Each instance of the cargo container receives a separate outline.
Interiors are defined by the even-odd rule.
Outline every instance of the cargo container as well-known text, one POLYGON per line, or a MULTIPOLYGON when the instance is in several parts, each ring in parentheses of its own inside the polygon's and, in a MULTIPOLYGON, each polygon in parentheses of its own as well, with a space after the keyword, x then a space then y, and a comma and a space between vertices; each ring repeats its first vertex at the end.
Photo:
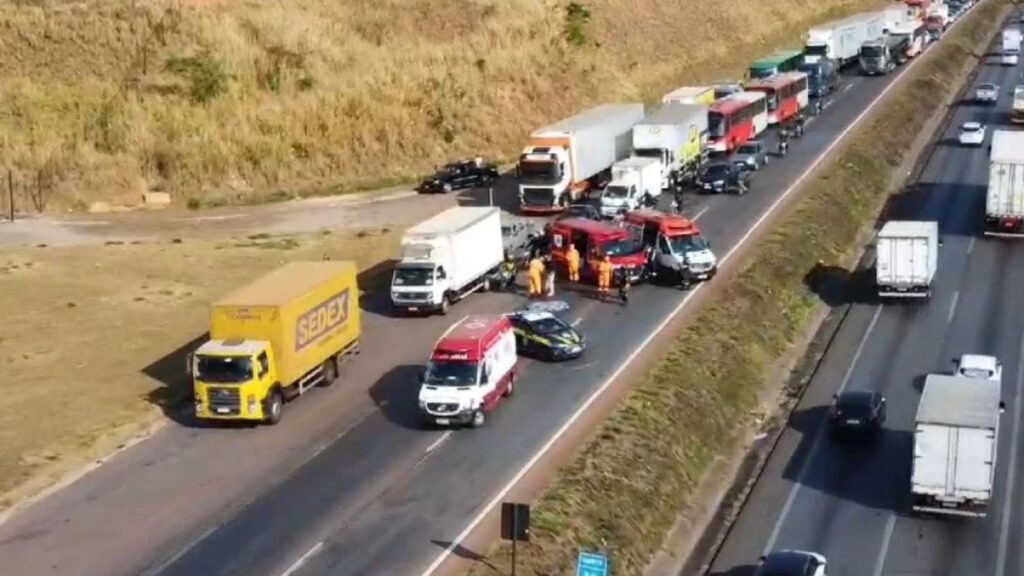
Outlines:
POLYGON ((1014 90, 1011 112, 1011 123, 1024 123, 1024 85, 1017 85, 1014 90))
POLYGON ((356 263, 323 261, 290 263, 213 303, 210 321, 210 339, 189 356, 187 368, 193 380, 195 414, 198 418, 216 420, 255 420, 275 424, 280 420, 284 402, 300 395, 316 385, 329 385, 336 380, 340 363, 349 354, 357 351, 361 327, 356 263))
POLYGON ((986 197, 986 205, 984 229, 986 235, 999 236, 1024 236, 1024 133, 1014 131, 998 130, 993 133, 992 138, 988 187, 986 197))
POLYGON ((633 128, 633 155, 658 159, 660 163, 661 185, 662 190, 681 186, 684 182, 693 180, 706 159, 708 148, 708 106, 696 104, 684 104, 673 102, 664 105, 647 116, 633 128))
POLYGON ((929 298, 931 294, 931 285, 937 268, 939 243, 937 222, 919 221, 891 221, 886 223, 878 234, 876 246, 876 281, 879 297, 929 298))
POLYGON ((683 104, 711 105, 715 100, 716 96, 715 87, 711 86, 685 86, 676 89, 662 97, 662 104, 674 103, 683 104))
POLYGON ((882 38, 884 34, 885 22, 884 14, 878 12, 872 12, 852 16, 814 27, 809 30, 805 46, 805 61, 814 63, 820 58, 827 58, 833 60, 841 67, 856 61, 861 47, 866 42, 882 38))
POLYGON ((521 211, 528 213, 539 213, 560 211, 578 199, 589 190, 598 186, 601 177, 607 174, 612 164, 629 156, 632 150, 632 129, 645 116, 643 103, 601 105, 536 131, 531 136, 530 141, 521 153, 517 170, 521 211))

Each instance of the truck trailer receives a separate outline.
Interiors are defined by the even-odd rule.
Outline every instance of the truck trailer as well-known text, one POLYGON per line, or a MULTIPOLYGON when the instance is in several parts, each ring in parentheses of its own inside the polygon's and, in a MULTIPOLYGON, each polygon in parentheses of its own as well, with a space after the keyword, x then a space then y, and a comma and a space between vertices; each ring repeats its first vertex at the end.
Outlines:
POLYGON ((957 375, 929 374, 926 378, 915 420, 913 457, 911 479, 912 507, 914 511, 933 514, 984 518, 991 503, 994 483, 1000 420, 1003 409, 1000 382, 989 379, 971 378, 957 375))
POLYGON ((561 211, 591 189, 615 162, 629 156, 632 150, 632 129, 645 116, 643 103, 601 105, 556 123, 535 131, 521 154, 518 165, 519 193, 521 209, 527 213, 540 213, 561 211))
POLYGON ((683 104, 711 105, 716 99, 716 91, 714 86, 684 86, 674 90, 662 97, 662 104, 674 103, 683 104))
POLYGON ((986 198, 986 205, 984 229, 986 235, 995 236, 1024 236, 1024 133, 1014 131, 998 130, 993 133, 991 146, 989 180, 986 198))
POLYGON ((193 380, 195 417, 206 420, 251 420, 275 424, 280 420, 284 402, 300 395, 317 385, 330 385, 336 380, 341 362, 357 350, 361 328, 357 268, 354 262, 291 262, 213 303, 210 320, 210 339, 188 357, 187 371, 193 380))
POLYGON ((699 104, 685 104, 672 102, 662 106, 647 116, 633 128, 633 156, 658 158, 661 168, 661 188, 665 190, 681 186, 683 182, 694 179, 699 172, 707 157, 708 147, 708 106, 699 104))
POLYGON ((841 67, 856 61, 861 47, 866 42, 883 37, 885 20, 879 11, 855 15, 818 26, 809 30, 805 46, 805 61, 814 62, 821 58, 830 58, 841 67))
POLYGON ((931 294, 931 285, 936 271, 938 258, 938 223, 933 221, 890 221, 884 225, 878 235, 876 245, 876 283, 879 297, 929 298, 931 294))
POLYGON ((1017 85, 1014 90, 1011 112, 1011 123, 1024 123, 1024 85, 1017 85))

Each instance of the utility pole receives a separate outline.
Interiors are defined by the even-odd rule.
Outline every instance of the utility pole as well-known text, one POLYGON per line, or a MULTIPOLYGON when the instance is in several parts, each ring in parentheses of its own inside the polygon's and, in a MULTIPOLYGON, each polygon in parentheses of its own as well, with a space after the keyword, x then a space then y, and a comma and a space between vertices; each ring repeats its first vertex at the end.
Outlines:
POLYGON ((9 218, 12 223, 15 221, 14 188, 13 185, 13 173, 12 169, 8 169, 8 186, 9 214, 9 218))

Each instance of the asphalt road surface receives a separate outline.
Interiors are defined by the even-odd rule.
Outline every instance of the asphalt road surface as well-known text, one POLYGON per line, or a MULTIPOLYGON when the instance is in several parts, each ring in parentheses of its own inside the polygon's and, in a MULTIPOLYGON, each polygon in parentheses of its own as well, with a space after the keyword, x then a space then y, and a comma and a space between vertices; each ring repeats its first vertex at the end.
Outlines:
MULTIPOLYGON (((416 374, 442 330, 466 313, 508 311, 523 305, 522 295, 478 294, 455 306, 450 316, 420 319, 392 318, 380 293, 364 302, 364 353, 344 368, 341 382, 288 405, 280 426, 253 428, 208 428, 172 413, 173 424, 0 526, 0 555, 11 574, 98 576, 130 574, 278 576, 302 564, 294 574, 418 574, 428 566, 585 401, 684 300, 685 292, 642 285, 634 290, 629 309, 596 301, 587 293, 561 293, 557 298, 570 306, 564 314, 586 334, 591 347, 581 360, 559 365, 524 364, 514 398, 501 405, 482 430, 424 431, 415 426, 416 374)), ((760 219, 897 76, 873 78, 847 77, 823 114, 809 123, 807 135, 791 144, 789 153, 758 173, 747 196, 691 197, 684 210, 697 221, 721 258, 739 243, 760 219)), ((181 371, 180 353, 170 353, 150 368, 158 378, 181 371)), ((514 204, 514 187, 506 181, 497 193, 503 205, 514 204)), ((480 202, 480 194, 461 197, 461 202, 480 202)), ((964 294, 962 306, 970 306, 976 296, 964 294)), ((944 260, 945 275, 955 266, 944 260)), ((419 199, 408 199, 410 211, 419 199)), ((1013 274, 1007 265, 997 272, 1013 274)))
POLYGON ((1018 68, 999 66, 997 57, 989 57, 979 70, 978 82, 993 81, 1002 87, 999 103, 994 109, 962 103, 952 112, 950 122, 941 128, 942 141, 924 167, 919 182, 896 210, 896 219, 938 220, 942 240, 933 298, 927 305, 855 303, 803 399, 714 565, 711 573, 734 576, 752 574, 751 566, 765 550, 788 548, 817 551, 828 558, 830 576, 930 575, 1010 575, 1024 572, 1022 486, 1018 475, 1024 335, 1024 246, 1012 240, 986 239, 981 234, 988 173, 988 147, 964 148, 955 143, 959 125, 972 119, 989 125, 989 131, 1008 125, 1013 86, 1018 82, 1018 68), (993 506, 985 519, 930 519, 908 514, 913 422, 925 374, 952 370, 952 359, 966 353, 995 354, 1003 363, 1003 398, 1007 406, 1000 435, 993 506), (840 389, 880 391, 888 397, 888 417, 884 436, 876 447, 836 444, 823 435, 826 408, 832 394, 840 389))

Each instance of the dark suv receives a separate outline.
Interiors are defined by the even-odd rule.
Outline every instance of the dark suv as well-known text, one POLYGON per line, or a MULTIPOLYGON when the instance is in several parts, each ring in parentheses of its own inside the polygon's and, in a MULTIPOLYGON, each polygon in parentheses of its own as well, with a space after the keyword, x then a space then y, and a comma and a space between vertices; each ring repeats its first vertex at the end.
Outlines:
POLYGON ((720 161, 709 164, 698 179, 698 185, 700 190, 706 193, 724 193, 729 192, 742 195, 746 193, 749 188, 751 177, 751 173, 745 162, 720 161))
POLYGON ((499 173, 496 166, 485 162, 479 158, 451 163, 439 169, 432 175, 424 179, 418 187, 418 191, 422 193, 444 193, 491 184, 498 179, 499 173))

